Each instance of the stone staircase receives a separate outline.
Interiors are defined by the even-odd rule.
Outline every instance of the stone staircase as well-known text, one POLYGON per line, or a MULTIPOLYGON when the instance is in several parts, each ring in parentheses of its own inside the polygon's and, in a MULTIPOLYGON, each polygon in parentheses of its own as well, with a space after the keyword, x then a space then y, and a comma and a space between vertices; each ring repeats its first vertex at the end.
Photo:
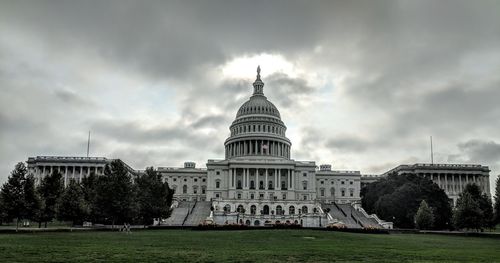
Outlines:
POLYGON ((205 220, 210 214, 211 202, 201 201, 180 201, 177 207, 173 209, 171 216, 163 223, 163 225, 174 226, 196 226, 205 220))
POLYGON ((212 205, 210 201, 197 201, 194 206, 191 210, 186 220, 183 225, 186 226, 196 226, 203 222, 210 214, 210 210, 212 205))
POLYGON ((371 227, 378 228, 382 228, 382 226, 378 224, 376 220, 367 217, 350 204, 340 204, 333 203, 329 204, 321 204, 323 211, 328 208, 330 210, 329 214, 333 217, 332 218, 343 223, 349 228, 367 228, 371 227))

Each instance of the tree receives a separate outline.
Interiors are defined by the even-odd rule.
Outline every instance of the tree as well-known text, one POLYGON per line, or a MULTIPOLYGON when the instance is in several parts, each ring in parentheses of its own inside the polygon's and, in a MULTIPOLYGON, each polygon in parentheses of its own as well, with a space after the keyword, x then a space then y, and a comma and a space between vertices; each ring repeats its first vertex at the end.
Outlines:
POLYGON ((138 176, 135 181, 137 193, 136 194, 139 212, 139 218, 142 224, 146 224, 149 225, 153 223, 154 218, 168 218, 173 196, 173 192, 169 187, 168 183, 163 181, 160 174, 152 167, 146 169, 145 173, 138 176))
POLYGON ((15 167, 11 174, 8 178, 7 182, 3 184, 1 191, 1 195, 3 202, 3 207, 5 211, 7 221, 12 221, 10 220, 16 219, 16 232, 18 228, 19 222, 23 217, 26 209, 24 195, 24 183, 27 172, 27 169, 23 162, 19 162, 15 167))
POLYGON ((494 209, 494 213, 495 217, 494 222, 496 224, 500 224, 500 176, 498 176, 496 180, 495 194, 494 201, 495 199, 494 209))
POLYGON ((57 205, 62 194, 64 190, 64 186, 61 174, 56 169, 52 173, 44 177, 41 182, 39 189, 40 194, 44 203, 44 208, 42 212, 42 222, 45 222, 45 227, 47 227, 47 222, 51 221, 56 217, 56 213, 57 205))
POLYGON ((105 221, 111 223, 114 228, 115 223, 124 223, 129 222, 134 218, 134 214, 136 210, 135 202, 135 190, 131 180, 131 177, 128 171, 120 160, 115 160, 105 167, 104 176, 99 177, 97 188, 96 208, 102 212, 105 221))
POLYGON ((89 212, 88 206, 84 198, 84 193, 82 188, 80 184, 73 180, 71 180, 69 184, 64 191, 61 197, 60 201, 58 205, 58 209, 57 218, 62 221, 71 221, 73 226, 77 224, 81 224, 87 216, 89 212))
POLYGON ((469 192, 463 191, 460 195, 459 199, 457 200, 457 204, 455 212, 453 218, 454 224, 457 229, 474 229, 478 230, 481 229, 482 223, 481 224, 483 214, 480 208, 478 201, 474 199, 473 195, 469 192))
POLYGON ((35 185, 35 179, 32 175, 28 175, 25 179, 24 185, 23 186, 25 209, 23 216, 24 219, 31 220, 39 223, 39 228, 41 225, 41 221, 43 220, 42 215, 44 204, 35 185))
POLYGON ((445 229, 451 227, 452 212, 448 197, 444 191, 436 184, 429 179, 424 177, 412 174, 392 174, 384 178, 368 185, 361 190, 362 204, 363 208, 369 213, 376 213, 381 219, 393 222, 395 226, 402 228, 415 228, 415 215, 420 205, 420 200, 425 200, 434 213, 434 220, 433 229, 445 229))
POLYGON ((99 176, 98 178, 95 173, 92 172, 89 176, 82 178, 81 185, 85 202, 87 204, 88 212, 85 219, 86 221, 97 222, 102 218, 102 214, 98 208, 96 204, 98 193, 99 176))
POLYGON ((430 208, 425 200, 422 200, 420 204, 419 208, 415 216, 415 222, 416 228, 421 229, 431 229, 433 225, 434 221, 434 217, 433 212, 430 208))
POLYGON ((459 229, 475 229, 492 228, 494 225, 492 204, 489 196, 482 192, 479 186, 475 184, 467 184, 457 201, 457 205, 454 217, 454 224, 459 229))

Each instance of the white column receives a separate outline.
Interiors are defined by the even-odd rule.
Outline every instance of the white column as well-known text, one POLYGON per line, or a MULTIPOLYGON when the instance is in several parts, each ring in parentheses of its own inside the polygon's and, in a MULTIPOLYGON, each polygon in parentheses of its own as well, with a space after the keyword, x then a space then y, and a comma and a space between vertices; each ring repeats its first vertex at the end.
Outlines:
POLYGON ((277 178, 278 176, 277 188, 276 186, 277 190, 281 190, 281 169, 279 169, 278 171, 278 175, 277 178))
POLYGON ((68 181, 67 178, 68 180, 67 176, 68 178, 67 174, 68 170, 68 166, 65 166, 64 182, 64 185, 67 186, 68 185, 68 181))
POLYGON ((268 170, 266 167, 265 172, 265 178, 264 187, 267 191, 268 189, 268 170))

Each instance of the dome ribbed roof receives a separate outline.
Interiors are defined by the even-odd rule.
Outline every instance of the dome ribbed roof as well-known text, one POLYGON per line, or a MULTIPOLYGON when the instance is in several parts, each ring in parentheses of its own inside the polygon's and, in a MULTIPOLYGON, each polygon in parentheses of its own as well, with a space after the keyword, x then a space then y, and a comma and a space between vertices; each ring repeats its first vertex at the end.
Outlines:
POLYGON ((268 101, 266 97, 262 95, 254 95, 246 102, 242 105, 238 111, 236 116, 237 118, 243 116, 247 115, 256 114, 270 115, 276 117, 280 119, 280 114, 277 108, 272 102, 268 101))

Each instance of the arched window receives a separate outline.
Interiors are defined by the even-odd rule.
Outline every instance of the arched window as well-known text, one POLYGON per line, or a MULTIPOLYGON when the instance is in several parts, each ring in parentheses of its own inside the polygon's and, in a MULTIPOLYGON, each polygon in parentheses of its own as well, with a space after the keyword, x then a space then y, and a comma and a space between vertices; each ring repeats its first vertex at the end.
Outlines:
POLYGON ((276 207, 276 215, 282 215, 283 213, 282 207, 279 205, 277 206, 276 207))
POLYGON ((308 209, 307 206, 303 206, 302 209, 302 214, 307 214, 308 213, 308 209))
POLYGON ((290 206, 289 209, 289 213, 290 215, 294 215, 295 213, 295 207, 294 206, 290 206))
POLYGON ((255 220, 254 222, 254 226, 260 226, 260 221, 259 220, 255 220))
POLYGON ((251 225, 251 221, 250 220, 246 220, 245 223, 248 227, 249 226, 251 225))
POLYGON ((242 189, 242 182, 243 181, 239 180, 237 182, 237 189, 242 189))
POLYGON ((245 211, 244 207, 242 206, 244 205, 238 205, 237 210, 236 211, 240 213, 244 213, 245 211))
POLYGON ((255 189, 255 183, 252 179, 250 182, 250 189, 255 189))
POLYGON ((268 205, 264 205, 263 209, 262 214, 267 215, 269 214, 269 206, 268 205))
POLYGON ((183 194, 187 194, 187 185, 183 185, 183 194))
POLYGON ((227 213, 231 212, 231 206, 228 204, 227 203, 224 207, 224 212, 229 212, 227 213))
POLYGON ((261 181, 259 183, 259 189, 262 189, 260 190, 264 189, 264 183, 265 182, 261 181))
POLYGON ((255 215, 256 213, 256 206, 254 205, 253 204, 250 208, 250 214, 255 215))
POLYGON ((220 180, 216 180, 216 188, 220 188, 220 180))

